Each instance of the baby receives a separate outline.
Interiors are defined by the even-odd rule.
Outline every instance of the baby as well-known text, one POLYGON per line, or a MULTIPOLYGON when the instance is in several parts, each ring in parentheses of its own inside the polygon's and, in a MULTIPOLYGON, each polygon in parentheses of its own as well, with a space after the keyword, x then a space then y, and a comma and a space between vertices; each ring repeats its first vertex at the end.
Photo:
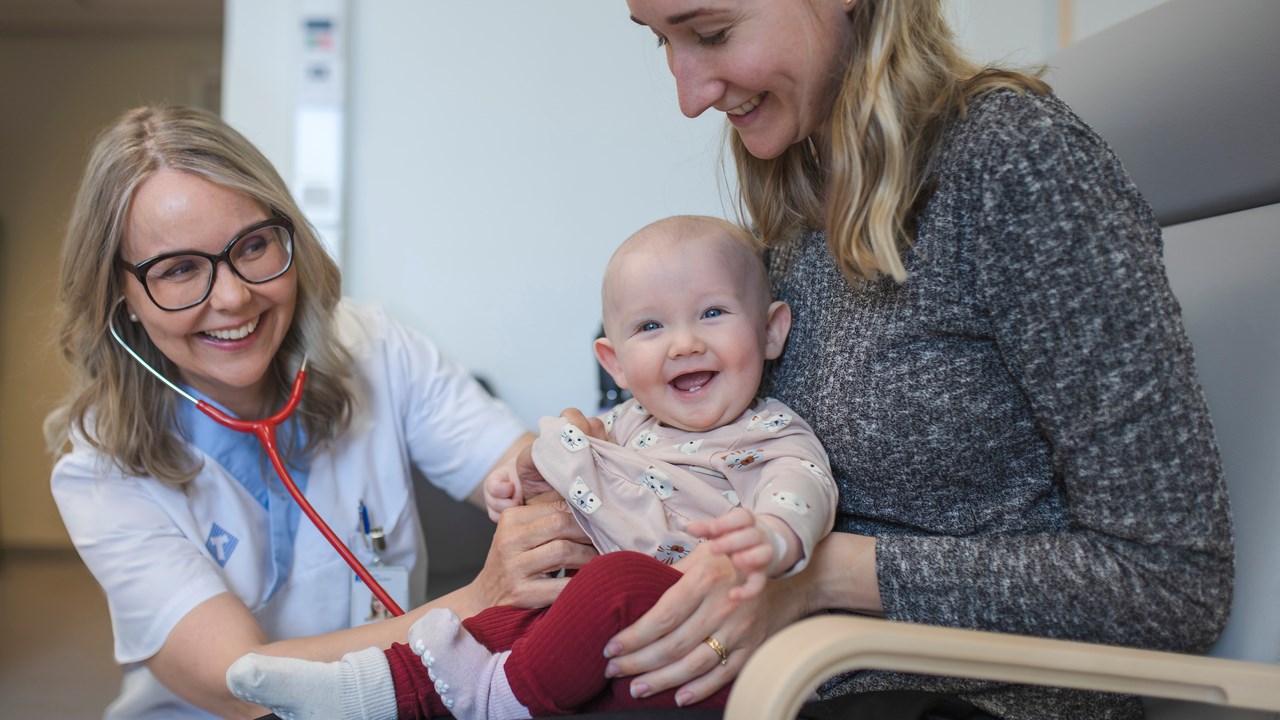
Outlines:
MULTIPOLYGON (((727 554, 744 581, 732 593, 739 598, 757 594, 767 580, 799 571, 833 524, 837 491, 823 449, 805 422, 779 401, 756 397, 765 362, 780 355, 792 322, 788 305, 771 301, 767 278, 753 238, 736 225, 712 217, 676 216, 647 225, 621 245, 606 268, 602 296, 605 336, 594 343, 599 363, 634 397, 604 415, 605 439, 593 437, 563 418, 543 418, 539 437, 518 464, 489 476, 484 489, 491 516, 549 489, 562 494, 601 555, 578 571, 551 607, 535 610, 498 606, 463 621, 447 609, 431 610, 411 628, 409 644, 350 653, 335 664, 247 655, 228 670, 228 685, 238 697, 268 706, 284 718, 334 716, 365 718, 427 717, 510 718, 677 705, 673 690, 638 699, 630 696, 628 679, 606 679, 603 647, 612 636, 635 621, 680 577, 679 563, 704 539, 715 539, 714 550, 727 554)), ((714 652, 723 665, 730 651, 710 637, 701 652, 714 652)), ((698 705, 723 708, 727 687, 698 705)))

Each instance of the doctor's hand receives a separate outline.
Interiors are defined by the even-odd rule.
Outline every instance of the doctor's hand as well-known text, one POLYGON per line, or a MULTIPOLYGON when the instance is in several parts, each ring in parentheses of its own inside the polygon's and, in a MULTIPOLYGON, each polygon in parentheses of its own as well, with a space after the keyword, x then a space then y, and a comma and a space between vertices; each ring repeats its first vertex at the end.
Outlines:
POLYGON ((579 568, 598 553, 570 512, 566 502, 556 493, 545 493, 526 505, 510 507, 502 513, 484 566, 472 584, 488 606, 509 605, 525 608, 548 607, 569 579, 550 577, 563 568, 579 568))
POLYGON ((767 582, 757 596, 735 600, 733 590, 739 587, 743 579, 729 558, 711 551, 702 544, 676 566, 684 574, 644 616, 607 642, 605 653, 610 659, 606 668, 606 677, 636 676, 629 686, 634 697, 644 697, 677 687, 676 700, 682 707, 705 699, 733 680, 754 652, 770 634, 804 615, 803 603, 798 601, 792 578, 767 582), (723 665, 708 639, 713 637, 727 652, 723 665))

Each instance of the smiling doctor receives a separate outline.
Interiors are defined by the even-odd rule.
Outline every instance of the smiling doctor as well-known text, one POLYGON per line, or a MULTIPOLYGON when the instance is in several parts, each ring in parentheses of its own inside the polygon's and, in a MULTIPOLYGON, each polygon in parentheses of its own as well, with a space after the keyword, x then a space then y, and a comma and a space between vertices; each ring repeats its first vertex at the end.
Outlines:
MULTIPOLYGON (((141 108, 127 112, 99 136, 89 159, 64 244, 59 293, 59 344, 72 369, 72 390, 46 421, 46 436, 59 457, 52 474, 52 491, 72 541, 108 597, 117 661, 125 667, 122 693, 106 712, 109 718, 258 717, 266 711, 230 696, 224 673, 233 660, 250 651, 332 660, 351 650, 400 640, 429 604, 392 620, 355 627, 369 615, 368 591, 286 494, 255 437, 223 428, 153 377, 109 337, 110 327, 144 360, 188 394, 243 419, 269 416, 286 403, 293 375, 306 357, 308 381, 297 412, 278 429, 282 454, 301 491, 342 540, 388 581, 387 588, 406 608, 420 605, 425 584, 425 551, 411 474, 414 467, 456 499, 483 503, 478 488, 488 472, 510 459, 531 439, 511 412, 427 340, 378 311, 340 299, 340 275, 269 162, 241 135, 208 112, 182 108, 141 108), (372 538, 361 511, 383 536, 372 538)), ((581 566, 593 553, 562 503, 520 507, 501 521, 485 568, 473 583, 439 601, 463 612, 504 602, 531 607, 548 604, 566 581, 543 578, 546 570, 581 566)))

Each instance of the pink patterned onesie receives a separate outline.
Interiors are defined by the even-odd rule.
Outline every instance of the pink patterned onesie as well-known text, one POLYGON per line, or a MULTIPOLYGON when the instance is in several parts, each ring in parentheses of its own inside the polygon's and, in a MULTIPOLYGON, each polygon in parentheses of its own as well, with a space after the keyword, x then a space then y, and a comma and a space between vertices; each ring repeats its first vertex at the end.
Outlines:
POLYGON ((717 518, 739 504, 756 513, 776 516, 794 530, 803 543, 803 557, 789 572, 797 572, 809 561, 814 545, 832 529, 837 496, 826 453, 808 425, 781 402, 771 398, 758 400, 735 421, 707 432, 693 433, 661 424, 633 399, 619 405, 603 416, 609 441, 593 440, 561 418, 543 418, 533 449, 533 460, 546 480, 569 501, 578 521, 601 553, 623 549, 644 552, 669 565, 684 556, 700 541, 684 531, 688 521, 717 518))

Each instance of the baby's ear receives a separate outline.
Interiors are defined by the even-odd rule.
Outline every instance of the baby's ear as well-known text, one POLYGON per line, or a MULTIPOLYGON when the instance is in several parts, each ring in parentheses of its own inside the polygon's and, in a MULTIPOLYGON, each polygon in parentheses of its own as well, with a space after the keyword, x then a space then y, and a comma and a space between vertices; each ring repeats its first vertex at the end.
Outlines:
POLYGON ((771 360, 778 358, 782 353, 791 326, 792 316, 789 305, 781 300, 771 303, 767 311, 765 330, 765 358, 771 360))
POLYGON ((596 356, 601 365, 612 377, 620 389, 628 389, 624 373, 618 360, 616 352, 611 342, 606 338, 602 337, 594 341, 594 348, 596 356))

